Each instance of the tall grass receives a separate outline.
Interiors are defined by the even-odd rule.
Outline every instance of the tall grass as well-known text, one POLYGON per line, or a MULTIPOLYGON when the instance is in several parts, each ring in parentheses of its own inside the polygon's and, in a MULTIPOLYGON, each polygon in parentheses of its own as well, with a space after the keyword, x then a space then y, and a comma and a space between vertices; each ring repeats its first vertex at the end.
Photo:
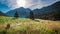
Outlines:
POLYGON ((10 28, 6 30, 6 34, 60 34, 60 24, 59 26, 60 22, 60 21, 56 21, 58 22, 54 21, 42 20, 41 19, 31 20, 27 18, 21 18, 15 19, 12 17, 8 17, 0 16, 0 34, 4 31, 5 28, 2 28, 4 23, 6 25, 5 23, 10 23, 11 25, 11 27, 10 28), (2 25, 1 26, 1 24, 2 24, 2 25))

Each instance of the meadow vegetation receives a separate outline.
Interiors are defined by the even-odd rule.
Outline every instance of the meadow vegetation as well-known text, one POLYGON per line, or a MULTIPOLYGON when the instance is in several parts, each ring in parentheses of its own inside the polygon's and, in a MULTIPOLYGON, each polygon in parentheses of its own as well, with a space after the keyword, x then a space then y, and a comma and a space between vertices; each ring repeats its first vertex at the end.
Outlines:
POLYGON ((5 34, 60 34, 60 21, 56 21, 46 20, 38 19, 32 20, 28 18, 20 18, 14 19, 14 17, 10 17, 0 16, 0 34, 4 33, 5 30, 5 34), (7 24, 9 23, 10 24, 10 28, 9 29, 5 29, 7 24))

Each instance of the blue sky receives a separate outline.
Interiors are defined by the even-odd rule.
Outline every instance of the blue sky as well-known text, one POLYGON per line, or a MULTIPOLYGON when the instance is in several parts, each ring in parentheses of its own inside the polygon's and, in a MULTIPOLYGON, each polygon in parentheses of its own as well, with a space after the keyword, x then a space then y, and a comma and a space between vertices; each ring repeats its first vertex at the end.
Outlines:
MULTIPOLYGON (((48 6, 60 0, 22 0, 27 2, 24 4, 27 4, 23 7, 32 9, 41 8, 45 6, 48 6)), ((19 8, 20 6, 21 5, 18 6, 16 1, 22 1, 20 0, 0 0, 0 10, 5 13, 6 12, 9 10, 19 8)))
POLYGON ((5 11, 9 10, 9 7, 7 5, 3 4, 0 3, 0 10, 5 11))

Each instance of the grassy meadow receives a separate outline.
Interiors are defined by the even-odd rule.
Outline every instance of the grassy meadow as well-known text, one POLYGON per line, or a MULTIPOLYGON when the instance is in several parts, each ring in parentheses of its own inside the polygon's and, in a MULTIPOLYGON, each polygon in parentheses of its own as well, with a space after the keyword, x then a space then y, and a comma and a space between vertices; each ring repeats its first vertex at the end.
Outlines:
POLYGON ((14 19, 14 17, 10 17, 0 16, 0 34, 3 34, 5 30, 5 32, 5 34, 60 34, 60 21, 56 21, 46 20, 38 19, 32 20, 28 18, 20 18, 14 19), (6 30, 5 29, 7 24, 9 23, 10 24, 10 28, 6 30))

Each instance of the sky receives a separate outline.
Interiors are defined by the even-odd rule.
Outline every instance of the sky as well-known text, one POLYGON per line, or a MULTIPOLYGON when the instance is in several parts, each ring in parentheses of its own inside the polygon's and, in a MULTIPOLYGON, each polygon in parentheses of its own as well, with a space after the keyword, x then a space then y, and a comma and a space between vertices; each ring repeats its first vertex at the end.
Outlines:
POLYGON ((33 10, 33 9, 40 8, 51 5, 52 4, 58 1, 60 1, 60 0, 0 0, 0 11, 4 12, 4 13, 10 10, 15 9, 20 7, 29 8, 33 10))

